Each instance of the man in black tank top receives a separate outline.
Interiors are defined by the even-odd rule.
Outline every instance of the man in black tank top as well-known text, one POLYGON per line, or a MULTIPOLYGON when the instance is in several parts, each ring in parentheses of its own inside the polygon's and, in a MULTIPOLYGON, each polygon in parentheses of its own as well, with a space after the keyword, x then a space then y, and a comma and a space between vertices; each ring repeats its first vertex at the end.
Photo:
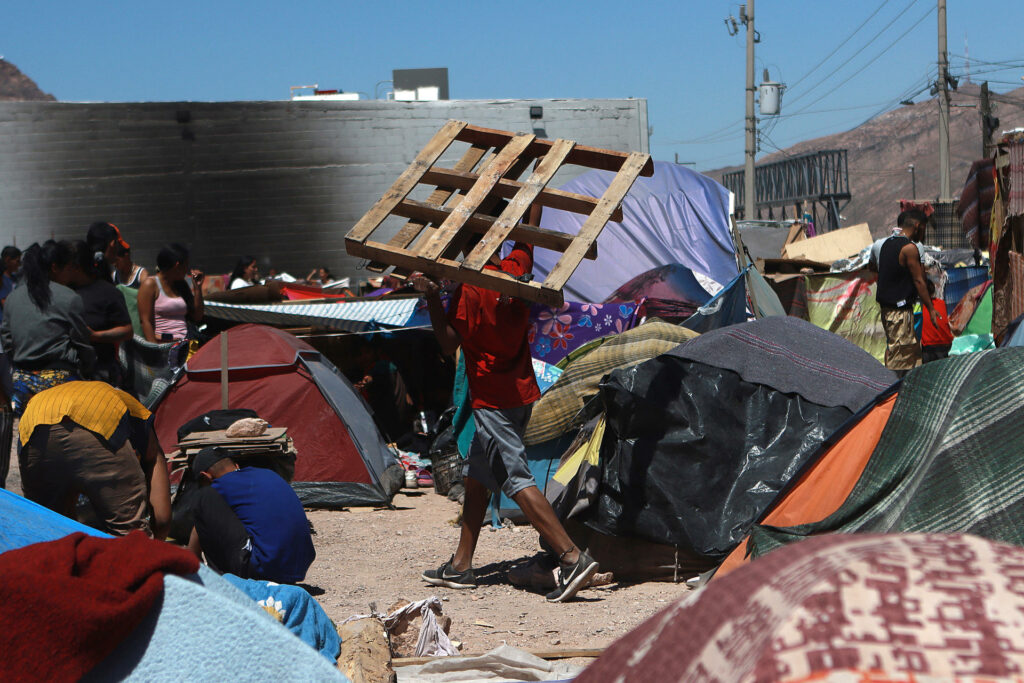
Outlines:
POLYGON ((887 340, 884 365, 901 376, 921 363, 921 348, 913 330, 913 306, 918 297, 934 324, 938 317, 927 291, 924 272, 919 250, 914 242, 922 236, 927 219, 924 213, 918 210, 909 210, 901 213, 897 222, 903 234, 892 236, 883 243, 878 258, 878 278, 876 295, 887 340))

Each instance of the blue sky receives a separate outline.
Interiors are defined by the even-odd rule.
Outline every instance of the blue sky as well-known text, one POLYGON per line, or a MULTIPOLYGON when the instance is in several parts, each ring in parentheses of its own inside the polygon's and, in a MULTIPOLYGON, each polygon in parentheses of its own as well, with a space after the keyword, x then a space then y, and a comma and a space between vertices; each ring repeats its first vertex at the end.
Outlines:
MULTIPOLYGON (((745 59, 743 31, 730 38, 723 19, 738 15, 738 3, 718 0, 659 2, 565 1, 500 3, 268 1, 85 2, 5 0, 0 29, 0 54, 62 101, 286 100, 290 86, 310 83, 375 96, 395 68, 449 67, 452 98, 643 97, 648 99, 652 154, 658 159, 692 162, 701 170, 742 163, 745 59)), ((936 48, 936 0, 775 0, 756 3, 758 82, 763 68, 790 87, 783 97, 783 118, 762 121, 762 155, 798 141, 851 128, 916 92, 927 98, 927 82, 935 76, 936 48)), ((982 62, 1024 64, 1024 6, 1018 1, 972 2, 949 0, 948 33, 953 73, 963 74, 966 36, 975 82, 987 76, 998 93, 1021 85, 1024 68, 982 62)))

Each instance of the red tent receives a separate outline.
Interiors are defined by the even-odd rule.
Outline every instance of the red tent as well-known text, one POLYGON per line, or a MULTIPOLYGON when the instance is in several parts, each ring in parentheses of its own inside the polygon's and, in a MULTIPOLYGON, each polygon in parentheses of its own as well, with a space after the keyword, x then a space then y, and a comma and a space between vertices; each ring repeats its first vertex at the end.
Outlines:
MULTIPOLYGON (((373 421, 369 408, 347 379, 311 345, 284 331, 267 326, 246 324, 228 330, 229 402, 231 408, 250 408, 273 426, 286 427, 298 453, 293 486, 305 505, 320 507, 387 504, 401 483, 400 468, 373 421)), ((184 373, 167 392, 156 411, 155 428, 164 451, 174 450, 178 428, 189 420, 220 407, 220 342, 216 339, 203 346, 186 364, 184 373)))

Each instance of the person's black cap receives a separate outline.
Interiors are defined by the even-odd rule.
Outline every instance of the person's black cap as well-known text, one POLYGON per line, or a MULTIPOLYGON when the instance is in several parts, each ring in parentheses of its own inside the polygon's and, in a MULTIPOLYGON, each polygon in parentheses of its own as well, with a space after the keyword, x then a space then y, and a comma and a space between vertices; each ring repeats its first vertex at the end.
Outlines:
POLYGON ((218 462, 226 458, 230 458, 231 454, 227 450, 217 447, 205 447, 195 457, 192 464, 192 471, 194 475, 206 472, 218 462))

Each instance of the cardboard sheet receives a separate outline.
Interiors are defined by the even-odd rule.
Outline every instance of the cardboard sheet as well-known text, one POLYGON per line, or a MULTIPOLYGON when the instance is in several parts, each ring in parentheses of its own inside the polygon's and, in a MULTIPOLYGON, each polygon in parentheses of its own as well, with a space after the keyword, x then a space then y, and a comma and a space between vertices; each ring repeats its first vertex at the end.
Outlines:
POLYGON ((814 237, 790 243, 784 247, 783 254, 784 258, 804 259, 826 264, 855 255, 871 245, 873 241, 868 224, 862 223, 849 227, 833 231, 814 237))

